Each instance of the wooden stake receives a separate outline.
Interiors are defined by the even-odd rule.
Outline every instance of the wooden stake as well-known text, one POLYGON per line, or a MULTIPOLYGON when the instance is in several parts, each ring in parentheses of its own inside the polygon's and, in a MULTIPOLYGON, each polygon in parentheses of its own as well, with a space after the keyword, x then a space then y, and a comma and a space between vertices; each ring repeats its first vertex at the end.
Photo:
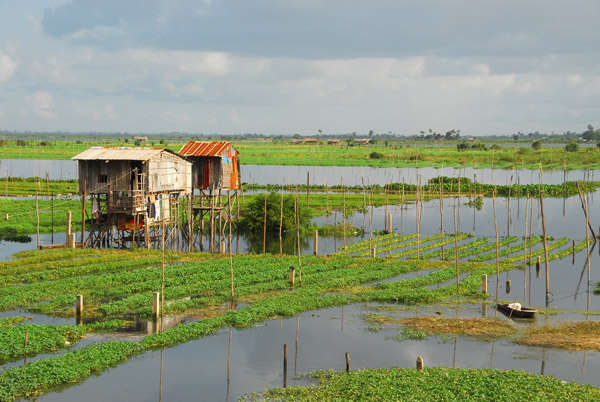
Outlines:
POLYGON ((318 255, 318 239, 319 235, 318 230, 314 230, 314 254, 315 256, 318 255))
POLYGON ((81 316, 83 314, 84 308, 83 295, 77 295, 76 298, 76 312, 77 316, 81 316))
POLYGON ((152 311, 154 319, 158 320, 160 317, 160 292, 153 292, 153 298, 152 311))
POLYGON ((487 284, 487 274, 482 274, 482 284, 481 282, 482 293, 487 293, 488 289, 487 284))
POLYGON ((350 370, 350 357, 349 352, 347 352, 345 353, 346 367, 346 371, 349 372, 350 370))
POLYGON ((419 355, 416 361, 416 369, 419 370, 423 370, 424 368, 424 362, 422 357, 420 356, 419 355))
POLYGON ((309 173, 307 170, 307 207, 309 207, 309 192, 310 184, 309 177, 309 173))
POLYGON ((295 283, 295 268, 294 266, 290 266, 289 269, 289 282, 290 282, 293 287, 295 283))

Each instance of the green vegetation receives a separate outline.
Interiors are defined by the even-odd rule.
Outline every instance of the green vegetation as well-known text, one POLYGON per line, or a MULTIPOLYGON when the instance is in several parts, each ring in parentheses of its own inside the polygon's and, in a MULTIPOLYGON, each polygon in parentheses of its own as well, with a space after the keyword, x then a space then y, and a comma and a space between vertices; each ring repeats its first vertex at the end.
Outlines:
POLYGON ((348 372, 316 371, 309 373, 307 377, 317 381, 317 385, 310 387, 299 387, 277 388, 265 391, 264 395, 251 395, 244 397, 244 401, 299 401, 314 402, 353 401, 376 402, 382 401, 459 402, 470 402, 493 401, 514 402, 526 400, 541 402, 569 402, 573 401, 588 402, 600 400, 600 390, 595 387, 570 383, 551 377, 536 375, 514 370, 504 371, 489 369, 458 369, 434 367, 421 370, 403 368, 383 369, 366 369, 348 372))
MULTIPOLYGON (((453 263, 345 257, 303 257, 302 284, 293 292, 289 292, 288 267, 297 263, 297 258, 292 256, 235 256, 234 261, 235 299, 250 304, 237 310, 225 311, 224 304, 230 300, 229 259, 203 254, 168 252, 165 273, 165 314, 189 311, 205 312, 207 318, 198 322, 178 326, 160 333, 146 336, 141 342, 112 342, 92 345, 56 356, 41 359, 24 366, 7 369, 0 374, 0 400, 6 400, 38 394, 61 384, 78 381, 138 354, 156 348, 167 347, 211 334, 226 325, 245 327, 272 318, 293 316, 304 311, 351 303, 374 301, 410 304, 439 302, 456 293, 455 285, 444 285, 456 275, 453 263), (430 274, 397 282, 388 282, 366 287, 361 285, 404 274, 419 269, 433 270, 430 274)), ((158 261, 159 253, 136 250, 126 251, 57 249, 19 253, 14 261, 3 262, 0 272, 4 274, 4 284, 0 289, 0 310, 19 308, 47 314, 72 315, 75 296, 82 293, 86 301, 85 317, 94 316, 101 322, 133 314, 150 317, 152 292, 160 289, 160 269, 146 258, 158 261), (32 275, 39 276, 43 280, 33 281, 32 275)), ((494 274, 495 265, 464 263, 459 268, 466 276, 460 284, 463 297, 482 298, 478 289, 481 273, 494 274)), ((13 333, 18 335, 16 343, 22 344, 22 327, 13 333)), ((501 265, 502 271, 512 269, 510 265, 501 265)), ((75 337, 81 334, 70 330, 75 337)))
MULTIPOLYGON (((241 155, 241 163, 246 164, 273 165, 363 166, 384 167, 423 167, 434 166, 439 167, 476 166, 481 167, 537 169, 540 163, 547 169, 561 169, 566 165, 570 169, 598 169, 600 165, 599 150, 595 148, 588 148, 583 151, 571 152, 561 148, 551 147, 543 147, 539 139, 532 143, 537 148, 508 146, 487 148, 485 144, 465 142, 458 144, 457 148, 442 146, 417 144, 412 142, 362 146, 333 146, 324 144, 302 145, 285 144, 265 141, 258 143, 236 142, 235 146, 241 155)), ((7 140, 0 150, 0 158, 11 159, 68 159, 92 146, 132 146, 126 138, 90 138, 83 141, 44 141, 42 145, 39 141, 7 140)), ((159 146, 176 151, 187 141, 183 139, 165 139, 159 146)), ((142 146, 156 146, 152 144, 138 143, 142 146)))

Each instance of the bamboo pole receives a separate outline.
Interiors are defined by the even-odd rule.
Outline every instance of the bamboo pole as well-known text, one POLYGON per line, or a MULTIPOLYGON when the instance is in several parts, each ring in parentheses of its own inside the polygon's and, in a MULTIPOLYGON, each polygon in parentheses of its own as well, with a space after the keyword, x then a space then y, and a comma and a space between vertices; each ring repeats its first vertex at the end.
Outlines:
POLYGON ((283 192, 284 190, 284 186, 282 185, 281 189, 281 193, 280 212, 280 217, 279 236, 280 255, 283 255, 282 248, 282 233, 283 213, 283 206, 284 196, 283 192))
POLYGON ((527 199, 526 202, 525 213, 526 211, 525 224, 525 238, 524 236, 525 241, 524 248, 524 299, 523 299, 526 303, 527 299, 527 248, 528 226, 528 209, 529 199, 527 199))
POLYGON ((39 181, 36 181, 36 218, 37 222, 36 226, 37 246, 38 251, 40 248, 40 221, 39 212, 38 197, 38 193, 39 181))
POLYGON ((343 183, 343 175, 341 178, 341 187, 343 199, 343 232, 344 250, 344 254, 346 254, 347 245, 346 242, 346 212, 345 193, 343 183))
POLYGON ((300 236, 299 225, 300 227, 300 219, 299 217, 300 215, 298 197, 298 188, 296 185, 296 203, 295 201, 296 209, 296 220, 297 242, 298 263, 299 267, 299 279, 300 285, 302 282, 302 272, 301 257, 300 236))
MULTIPOLYGON (((161 290, 160 315, 161 321, 160 328, 161 332, 163 330, 162 326, 162 322, 164 305, 164 293, 165 271, 165 222, 164 211, 161 211, 161 224, 162 228, 161 241, 161 246, 162 250, 161 257, 161 290)), ((162 203, 161 206, 162 208, 162 203)))
POLYGON ((550 286, 549 269, 548 252, 547 245, 547 235, 546 230, 544 209, 543 198, 543 192, 540 192, 540 201, 542 221, 543 237, 543 241, 545 261, 546 285, 546 307, 549 307, 550 293, 550 289, 549 291, 550 286))
POLYGON ((498 300, 499 288, 499 247, 498 242, 499 244, 498 233, 497 225, 496 208, 496 200, 495 193, 496 195, 496 190, 494 187, 493 196, 493 201, 494 223, 495 230, 496 250, 496 272, 497 276, 496 293, 496 300, 498 300))
POLYGON ((443 209, 443 180, 441 175, 439 178, 439 194, 440 208, 441 230, 441 240, 442 242, 440 248, 441 246, 441 259, 444 260, 444 248, 443 244, 444 240, 444 230, 443 209))
POLYGON ((228 202, 229 224, 229 237, 228 235, 229 243, 229 251, 231 286, 231 298, 232 306, 234 301, 234 276, 233 261, 232 244, 231 211, 231 204, 230 193, 228 190, 228 202))
POLYGON ((266 236, 267 216, 267 194, 265 190, 264 197, 264 216, 263 235, 263 249, 262 251, 264 255, 266 251, 266 236))
POLYGON ((309 196, 310 184, 309 175, 309 171, 307 171, 307 202, 307 207, 309 207, 309 196))
POLYGON ((460 286, 459 273, 458 252, 458 241, 457 239, 458 233, 457 231, 456 206, 454 206, 454 227, 455 235, 454 239, 455 245, 455 260, 456 270, 457 292, 457 296, 460 296, 460 286))
POLYGON ((417 232, 417 258, 421 257, 420 256, 420 214, 419 195, 420 179, 417 175, 416 194, 416 210, 417 232))
POLYGON ((85 249, 85 218, 86 206, 87 186, 87 179, 84 179, 84 191, 82 201, 82 220, 81 239, 82 249, 85 249))

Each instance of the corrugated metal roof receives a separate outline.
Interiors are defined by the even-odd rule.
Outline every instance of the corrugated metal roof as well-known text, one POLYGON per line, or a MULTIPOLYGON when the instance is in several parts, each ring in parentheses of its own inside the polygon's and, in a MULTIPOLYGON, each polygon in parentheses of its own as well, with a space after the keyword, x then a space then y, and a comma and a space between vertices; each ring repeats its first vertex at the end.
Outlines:
POLYGON ((194 141, 190 141, 180 150, 179 154, 185 156, 204 156, 217 157, 221 155, 227 148, 231 146, 231 142, 208 142, 194 141))
POLYGON ((160 155, 166 149, 160 148, 142 148, 120 147, 93 147, 71 158, 73 160, 149 160, 160 155))

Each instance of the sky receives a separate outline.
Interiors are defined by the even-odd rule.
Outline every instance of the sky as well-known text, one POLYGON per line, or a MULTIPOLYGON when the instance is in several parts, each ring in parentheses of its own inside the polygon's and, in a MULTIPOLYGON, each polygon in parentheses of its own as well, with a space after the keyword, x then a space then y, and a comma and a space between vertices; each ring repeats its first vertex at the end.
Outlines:
POLYGON ((460 130, 462 136, 509 135, 519 132, 557 133, 586 131, 588 123, 600 128, 600 1, 492 0, 195 0, 0 0, 0 131, 95 132, 231 134, 258 133, 267 135, 368 133, 416 134, 420 132, 460 130))

